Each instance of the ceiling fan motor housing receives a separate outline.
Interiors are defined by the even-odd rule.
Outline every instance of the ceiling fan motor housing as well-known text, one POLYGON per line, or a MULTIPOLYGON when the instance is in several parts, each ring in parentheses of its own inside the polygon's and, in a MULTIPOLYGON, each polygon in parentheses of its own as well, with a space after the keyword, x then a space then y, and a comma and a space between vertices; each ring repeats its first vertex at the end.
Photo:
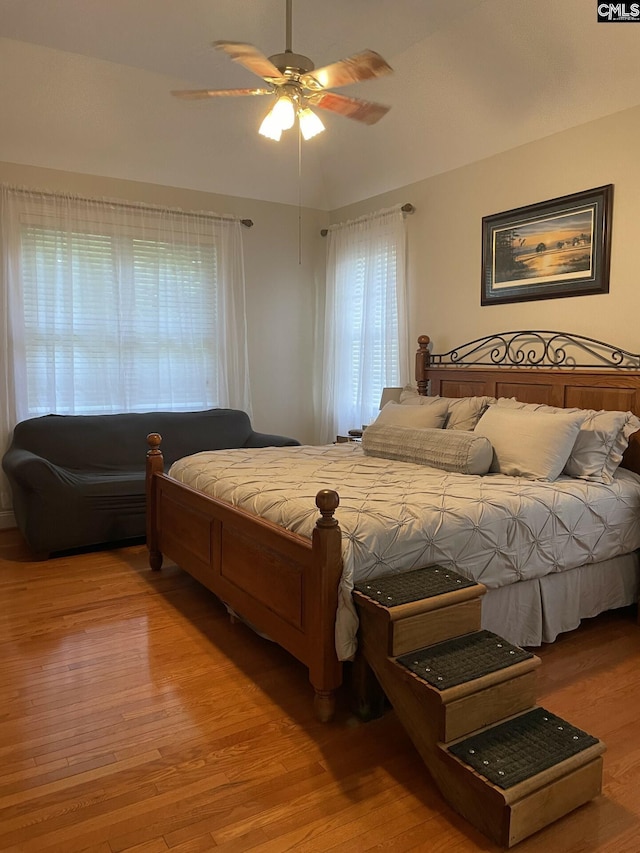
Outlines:
POLYGON ((269 59, 284 76, 291 76, 304 74, 314 70, 315 66, 312 60, 308 57, 288 51, 268 57, 269 59))

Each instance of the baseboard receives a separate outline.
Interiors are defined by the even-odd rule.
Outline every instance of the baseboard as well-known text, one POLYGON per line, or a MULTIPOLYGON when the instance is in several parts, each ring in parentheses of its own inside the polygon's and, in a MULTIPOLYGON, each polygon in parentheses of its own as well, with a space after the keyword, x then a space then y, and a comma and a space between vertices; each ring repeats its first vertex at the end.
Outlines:
POLYGON ((0 529, 14 528, 17 526, 13 512, 9 510, 4 511, 0 511, 0 529))

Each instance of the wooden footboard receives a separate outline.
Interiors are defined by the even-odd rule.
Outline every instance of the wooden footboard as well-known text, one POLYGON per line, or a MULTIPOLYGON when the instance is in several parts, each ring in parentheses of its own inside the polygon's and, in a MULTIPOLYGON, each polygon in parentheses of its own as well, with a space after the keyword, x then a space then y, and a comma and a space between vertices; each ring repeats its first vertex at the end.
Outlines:
POLYGON ((151 568, 160 570, 164 554, 189 573, 245 619, 288 651, 308 667, 310 681, 315 691, 315 707, 318 718, 326 722, 333 716, 336 691, 342 680, 342 667, 336 657, 334 631, 339 582, 342 570, 341 533, 334 513, 339 501, 337 493, 328 489, 319 492, 315 500, 320 513, 311 541, 264 520, 201 493, 166 476, 163 472, 163 457, 160 449, 161 437, 155 433, 148 436, 147 471, 147 543, 151 568))

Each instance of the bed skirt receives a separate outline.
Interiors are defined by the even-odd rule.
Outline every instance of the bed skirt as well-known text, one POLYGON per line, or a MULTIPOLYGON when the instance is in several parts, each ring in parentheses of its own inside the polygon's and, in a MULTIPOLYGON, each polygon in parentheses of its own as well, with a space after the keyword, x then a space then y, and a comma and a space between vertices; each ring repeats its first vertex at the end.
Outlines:
POLYGON ((498 634, 514 644, 521 646, 537 646, 554 641, 559 634, 577 628, 582 619, 595 616, 602 612, 636 603, 640 593, 640 566, 639 551, 613 559, 488 590, 482 602, 482 627, 498 634))

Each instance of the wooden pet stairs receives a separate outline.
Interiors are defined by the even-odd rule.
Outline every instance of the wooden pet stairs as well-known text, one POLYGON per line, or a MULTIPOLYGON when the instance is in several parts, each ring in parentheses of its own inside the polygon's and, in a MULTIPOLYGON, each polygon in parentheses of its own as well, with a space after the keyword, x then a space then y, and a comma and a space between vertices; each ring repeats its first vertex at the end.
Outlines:
POLYGON ((357 585, 353 595, 360 617, 359 652, 370 667, 446 800, 458 813, 501 846, 510 847, 598 795, 601 790, 604 743, 536 705, 536 671, 541 659, 480 628, 481 597, 486 588, 441 567, 433 566, 401 575, 388 576, 357 585))

